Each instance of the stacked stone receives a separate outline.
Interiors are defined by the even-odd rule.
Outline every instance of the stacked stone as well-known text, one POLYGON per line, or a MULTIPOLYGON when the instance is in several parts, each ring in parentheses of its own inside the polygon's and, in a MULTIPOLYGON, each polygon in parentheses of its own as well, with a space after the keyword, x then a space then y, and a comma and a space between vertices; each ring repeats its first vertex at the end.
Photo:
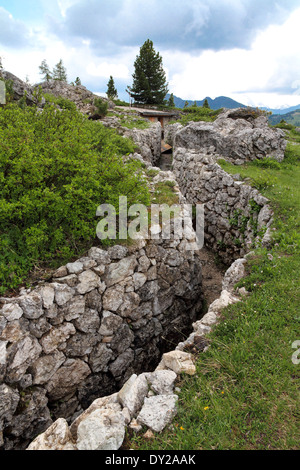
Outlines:
POLYGON ((225 263, 229 264, 234 260, 243 256, 248 252, 260 232, 264 236, 272 222, 272 212, 268 205, 268 199, 264 197, 255 189, 235 179, 223 170, 216 162, 216 156, 204 154, 194 151, 189 151, 178 147, 174 153, 173 164, 173 170, 181 191, 190 204, 204 204, 205 216, 205 239, 206 245, 219 254, 225 263))
POLYGON ((142 156, 144 160, 154 166, 160 161, 161 153, 162 129, 160 122, 150 124, 149 129, 142 130, 138 129, 128 129, 124 127, 121 128, 121 132, 124 137, 131 138, 137 144, 139 148, 139 152, 142 156))
POLYGON ((163 337, 172 342, 179 331, 185 334, 186 327, 196 320, 201 307, 201 269, 197 253, 186 250, 186 240, 150 240, 149 242, 141 241, 133 247, 115 246, 106 251, 92 247, 87 256, 60 268, 54 275, 51 282, 41 284, 32 291, 23 291, 19 297, 0 299, 0 437, 3 432, 6 449, 20 447, 49 426, 53 418, 70 418, 88 407, 95 399, 118 390, 131 375, 146 370, 152 370, 161 358, 161 348, 165 347, 163 337))

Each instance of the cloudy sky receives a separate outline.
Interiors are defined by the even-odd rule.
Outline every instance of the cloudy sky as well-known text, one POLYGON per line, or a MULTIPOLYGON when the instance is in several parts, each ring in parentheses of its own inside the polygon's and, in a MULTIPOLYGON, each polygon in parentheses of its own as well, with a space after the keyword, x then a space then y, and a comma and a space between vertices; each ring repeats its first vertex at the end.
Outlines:
POLYGON ((41 81, 39 66, 44 58, 52 69, 61 58, 68 72, 68 80, 73 82, 78 75, 83 84, 95 93, 106 93, 109 76, 113 75, 120 98, 128 101, 128 96, 125 92, 126 86, 132 84, 133 65, 140 48, 147 39, 152 39, 156 50, 161 53, 169 84, 169 90, 183 99, 201 100, 205 97, 228 96, 246 105, 274 107, 286 107, 300 104, 300 0, 0 0, 0 54, 5 69, 24 80, 27 76, 32 84, 41 81))

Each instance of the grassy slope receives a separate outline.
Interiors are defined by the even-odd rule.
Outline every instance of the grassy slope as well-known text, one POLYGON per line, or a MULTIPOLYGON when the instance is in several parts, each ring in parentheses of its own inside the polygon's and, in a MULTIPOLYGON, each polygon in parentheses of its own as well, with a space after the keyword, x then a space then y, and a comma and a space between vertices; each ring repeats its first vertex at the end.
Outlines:
POLYGON ((267 250, 258 247, 248 266, 248 277, 241 282, 251 293, 244 301, 223 311, 221 322, 216 326, 210 336, 211 346, 208 351, 197 358, 197 375, 193 377, 183 377, 180 384, 178 414, 171 427, 151 440, 144 439, 142 435, 129 437, 130 448, 150 450, 155 449, 180 450, 221 449, 296 449, 299 445, 299 365, 293 364, 291 355, 296 352, 292 347, 293 341, 300 340, 299 287, 300 259, 299 255, 300 225, 299 207, 300 203, 300 137, 290 136, 298 145, 289 143, 284 163, 270 168, 264 168, 251 164, 240 168, 226 164, 226 170, 261 181, 262 175, 267 183, 262 193, 269 198, 275 212, 273 247, 267 250), (275 185, 269 184, 272 180, 276 181, 275 185))

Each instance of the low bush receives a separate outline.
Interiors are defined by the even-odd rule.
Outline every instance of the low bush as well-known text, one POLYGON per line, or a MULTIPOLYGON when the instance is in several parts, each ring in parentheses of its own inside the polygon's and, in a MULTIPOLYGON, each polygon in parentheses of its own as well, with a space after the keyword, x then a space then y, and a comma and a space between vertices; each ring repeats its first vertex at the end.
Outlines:
POLYGON ((52 103, 46 103, 43 112, 34 107, 26 107, 22 109, 12 103, 0 109, 0 287, 0 294, 19 285, 26 277, 33 267, 46 266, 56 266, 82 253, 96 242, 96 227, 99 220, 95 217, 97 207, 104 203, 112 204, 118 209, 119 196, 127 196, 129 205, 136 203, 149 204, 149 193, 145 182, 140 173, 140 163, 133 160, 124 163, 122 156, 134 152, 135 148, 133 142, 120 136, 113 130, 105 128, 101 123, 89 121, 72 107, 60 100, 63 110, 59 110, 52 103))

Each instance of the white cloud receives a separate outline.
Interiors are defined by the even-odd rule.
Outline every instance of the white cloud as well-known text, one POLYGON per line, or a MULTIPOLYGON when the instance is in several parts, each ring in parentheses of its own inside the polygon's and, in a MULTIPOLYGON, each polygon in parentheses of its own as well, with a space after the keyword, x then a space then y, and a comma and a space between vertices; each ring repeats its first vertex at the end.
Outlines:
POLYGON ((257 36, 250 50, 234 49, 227 51, 206 51, 196 57, 189 54, 179 53, 172 57, 172 53, 168 52, 167 57, 167 65, 172 60, 180 64, 177 71, 173 71, 173 75, 170 81, 170 91, 184 99, 202 99, 206 96, 214 97, 221 95, 226 95, 250 105, 280 106, 284 104, 293 105, 299 104, 299 88, 300 68, 299 55, 300 33, 300 9, 297 9, 282 26, 272 26, 257 36), (296 92, 291 90, 296 87, 296 92))
POLYGON ((63 17, 66 17, 66 13, 67 9, 76 4, 80 2, 80 0, 57 0, 57 2, 60 12, 63 17))
POLYGON ((96 65, 94 61, 88 65, 86 70, 89 75, 96 77, 110 77, 110 75, 117 78, 129 79, 130 76, 128 67, 125 65, 120 63, 120 64, 106 62, 102 62, 96 65))
MULTIPOLYGON (((132 83, 133 64, 142 42, 135 46, 140 34, 144 35, 149 32, 143 30, 143 23, 138 23, 138 38, 129 26, 135 24, 141 17, 141 10, 149 13, 147 21, 156 25, 152 32, 161 36, 161 42, 154 42, 155 49, 160 52, 167 75, 170 91, 184 99, 202 99, 207 96, 214 98, 221 95, 231 97, 242 103, 256 106, 263 105, 271 107, 299 104, 300 78, 299 46, 300 42, 300 8, 294 11, 283 24, 270 26, 256 35, 249 49, 235 48, 220 50, 207 48, 199 50, 179 46, 186 33, 187 46, 194 36, 201 44, 203 39, 206 45, 209 41, 209 36, 202 37, 203 31, 202 25, 212 21, 212 11, 216 11, 218 18, 223 11, 221 7, 225 1, 211 0, 207 3, 203 1, 189 0, 189 8, 193 13, 187 22, 177 18, 179 14, 175 8, 170 10, 168 18, 172 35, 170 41, 165 40, 169 33, 168 28, 163 29, 157 21, 157 15, 163 13, 170 2, 160 2, 160 9, 154 11, 154 5, 158 8, 156 0, 150 0, 138 12, 134 7, 136 0, 120 1, 120 5, 132 5, 126 10, 119 8, 119 14, 127 20, 118 28, 112 9, 113 5, 109 2, 104 4, 110 15, 110 26, 114 25, 112 34, 106 36, 107 30, 104 22, 102 31, 96 21, 91 33, 89 20, 92 14, 85 20, 86 34, 72 38, 61 32, 59 20, 76 17, 79 22, 74 24, 81 27, 83 23, 79 14, 85 11, 82 6, 88 7, 89 3, 82 0, 56 0, 44 9, 52 18, 57 29, 53 28, 49 31, 50 26, 42 21, 37 26, 31 27, 21 22, 16 22, 10 13, 0 9, 6 20, 6 28, 18 25, 19 37, 22 49, 9 43, 2 43, 1 52, 4 67, 22 79, 28 75, 32 83, 40 81, 39 66, 44 58, 52 69, 61 57, 67 69, 69 82, 79 76, 84 84, 93 91, 104 93, 109 76, 112 75, 124 93, 121 99, 126 99, 125 88, 132 83), (105 33, 105 42, 99 36, 99 48, 95 47, 95 37, 105 33), (123 39, 121 47, 116 45, 114 33, 123 39), (175 28, 177 23, 186 25, 187 30, 175 28), (174 43, 172 37, 180 36, 178 41, 174 43), (128 29, 130 41, 126 41, 128 29), (153 11, 150 16, 149 11, 151 6, 153 11), (58 29, 62 35, 58 37, 58 29)), ((247 18, 249 1, 226 0, 233 17, 225 29, 246 19, 251 23, 251 17, 247 18)), ((216 28, 209 31, 210 36, 216 35, 219 41, 219 32, 216 28)), ((91 1, 99 15, 99 4, 91 1)), ((174 5, 182 5, 180 0, 174 0, 174 5)), ((211 48, 216 38, 211 38, 211 48)), ((229 32, 224 30, 224 34, 230 36, 229 32)))

